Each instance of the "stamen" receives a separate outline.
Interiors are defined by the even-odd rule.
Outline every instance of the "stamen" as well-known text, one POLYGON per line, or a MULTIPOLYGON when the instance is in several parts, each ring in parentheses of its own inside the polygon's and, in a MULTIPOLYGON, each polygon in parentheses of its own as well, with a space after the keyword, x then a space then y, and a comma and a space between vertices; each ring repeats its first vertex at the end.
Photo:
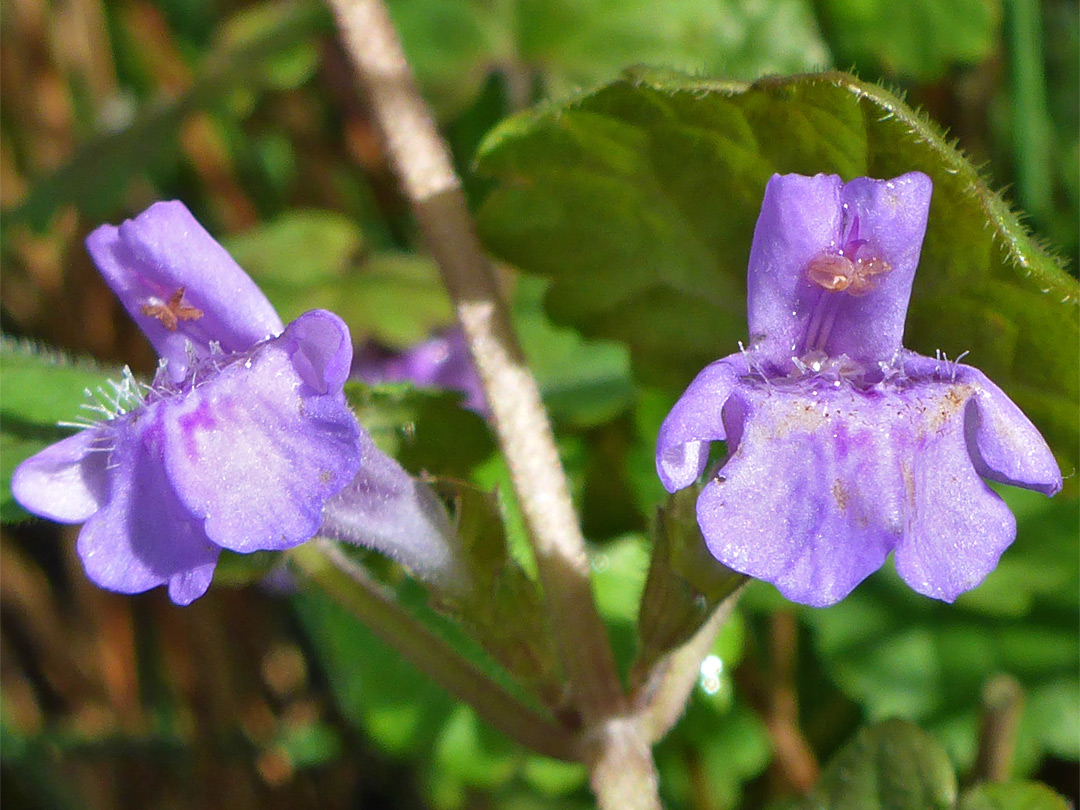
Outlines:
POLYGON ((806 272, 809 280, 829 292, 840 292, 848 288, 855 271, 855 265, 850 259, 843 255, 837 254, 824 254, 817 257, 810 262, 806 272))
POLYGON ((177 330, 178 322, 196 320, 204 316, 202 311, 183 302, 185 287, 180 286, 172 295, 167 303, 152 303, 143 305, 141 310, 144 315, 158 319, 167 330, 173 332, 177 330))

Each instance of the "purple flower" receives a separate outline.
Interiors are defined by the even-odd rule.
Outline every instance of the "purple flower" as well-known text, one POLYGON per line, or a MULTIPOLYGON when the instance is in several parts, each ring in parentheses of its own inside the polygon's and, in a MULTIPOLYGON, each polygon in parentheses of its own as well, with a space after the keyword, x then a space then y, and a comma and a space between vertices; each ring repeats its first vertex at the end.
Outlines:
POLYGON ((354 376, 370 384, 386 382, 409 381, 421 386, 432 386, 462 392, 465 396, 463 406, 483 416, 488 411, 480 380, 472 361, 462 331, 457 328, 448 330, 404 352, 392 352, 372 342, 364 346, 354 359, 354 376))
POLYGON ((104 226, 91 233, 86 244, 100 271, 159 353, 162 362, 151 386, 140 385, 127 373, 107 405, 107 418, 23 461, 12 478, 13 494, 27 510, 62 523, 84 523, 76 546, 90 578, 104 589, 135 594, 166 583, 173 602, 186 605, 206 592, 221 548, 242 552, 285 549, 306 541, 318 531, 325 502, 352 482, 361 465, 361 433, 341 391, 350 369, 352 350, 348 329, 338 316, 326 311, 310 311, 286 327, 257 287, 179 202, 163 202, 118 227, 104 226))
POLYGON ((926 225, 932 186, 927 175, 912 173, 887 181, 859 178, 845 184, 838 176, 774 176, 768 184, 754 236, 748 271, 749 348, 708 365, 694 380, 663 423, 658 437, 657 469, 664 486, 672 492, 694 483, 705 469, 711 441, 727 441, 727 460, 706 484, 697 502, 698 522, 712 555, 733 569, 772 583, 789 599, 818 607, 839 602, 894 551, 897 571, 917 592, 948 601, 982 582, 1016 534, 1015 518, 983 479, 1029 488, 1051 496, 1062 487, 1061 473, 1045 441, 1016 405, 976 368, 907 351, 901 345, 905 314, 926 225))

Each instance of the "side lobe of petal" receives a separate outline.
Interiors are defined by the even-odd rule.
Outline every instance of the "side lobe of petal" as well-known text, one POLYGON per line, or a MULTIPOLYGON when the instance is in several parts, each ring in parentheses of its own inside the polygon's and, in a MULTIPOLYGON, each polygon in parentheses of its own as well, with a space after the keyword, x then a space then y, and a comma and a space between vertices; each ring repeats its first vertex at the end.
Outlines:
POLYGON ((318 530, 323 503, 351 482, 360 465, 359 429, 339 389, 319 395, 295 367, 296 340, 285 334, 258 347, 245 362, 234 362, 181 398, 162 403, 164 461, 173 487, 190 512, 205 520, 205 530, 213 543, 240 552, 287 549, 307 540, 318 530))
POLYGON ((748 373, 747 363, 743 355, 732 355, 708 365, 692 382, 676 403, 662 424, 658 434, 656 456, 656 470, 663 484, 670 493, 691 485, 700 476, 708 459, 710 442, 726 440, 727 434, 722 415, 723 408, 738 384, 739 378, 748 373))
POLYGON ((202 595, 209 586, 220 550, 208 541, 199 521, 194 519, 175 496, 155 453, 150 452, 134 428, 126 428, 119 436, 110 461, 112 486, 108 502, 88 520, 78 536, 77 549, 89 579, 105 589, 128 594, 139 593, 167 583, 171 597, 176 604, 187 604, 202 595))
POLYGON ((1001 555, 1016 536, 1016 522, 1006 504, 981 480, 972 463, 965 437, 965 422, 974 407, 976 394, 934 432, 925 431, 915 453, 902 461, 907 504, 908 526, 895 552, 896 568, 901 577, 918 593, 951 602, 963 592, 975 587, 995 568, 1001 555))
POLYGON ((126 221, 118 227, 107 225, 94 230, 86 240, 87 249, 103 276, 160 356, 169 361, 169 373, 175 382, 185 377, 188 366, 187 343, 191 343, 198 355, 208 354, 211 341, 219 344, 227 352, 245 351, 264 338, 281 333, 283 326, 271 304, 243 270, 178 201, 156 203, 134 219, 126 221), (182 288, 186 315, 167 325, 164 317, 146 313, 144 307, 166 307, 182 288))
POLYGON ((48 447, 22 462, 14 472, 11 483, 13 496, 28 511, 51 520, 63 523, 78 523, 87 521, 109 498, 109 451, 113 443, 107 428, 89 428, 48 447))
POLYGON ((379 551, 407 567, 420 579, 437 583, 446 590, 464 590, 467 586, 465 573, 452 545, 456 538, 444 508, 427 486, 415 480, 394 460, 379 450, 367 434, 361 430, 360 437, 362 459, 359 471, 351 483, 326 503, 320 533, 379 551))
POLYGON ((802 395, 760 394, 750 408, 741 442, 726 464, 702 492, 697 505, 698 521, 710 550, 725 566, 772 583, 790 600, 820 608, 840 601, 862 580, 881 566, 902 532, 900 491, 894 436, 880 430, 878 405, 858 402, 858 394, 839 393, 827 402, 810 401, 802 395))
POLYGON ((969 407, 965 427, 965 438, 973 465, 978 474, 994 482, 1023 487, 1051 496, 1062 489, 1062 474, 1053 454, 1038 430, 1012 400, 984 374, 974 367, 921 356, 911 352, 904 352, 904 365, 909 374, 946 379, 972 386, 974 390, 973 405, 969 407))
POLYGON ((349 375, 352 362, 352 349, 351 338, 348 328, 342 319, 335 314, 326 310, 314 310, 303 314, 288 326, 282 338, 293 343, 293 364, 303 380, 316 392, 324 394, 331 390, 340 391, 349 375))
POLYGON ((797 175, 773 175, 766 188, 760 215, 755 228, 748 267, 748 316, 751 344, 769 362, 786 369, 793 355, 799 353, 811 318, 811 311, 822 290, 806 282, 805 271, 812 259, 830 248, 839 249, 843 220, 840 195, 842 184, 840 176, 819 174, 813 177, 797 175))
POLYGON ((873 290, 862 296, 843 295, 825 350, 831 356, 846 354, 855 360, 888 361, 900 350, 910 293, 927 224, 932 188, 931 178, 920 172, 912 172, 890 180, 857 178, 844 185, 840 195, 848 218, 858 217, 858 238, 867 242, 863 250, 876 258, 885 260, 892 269, 876 278, 873 290))

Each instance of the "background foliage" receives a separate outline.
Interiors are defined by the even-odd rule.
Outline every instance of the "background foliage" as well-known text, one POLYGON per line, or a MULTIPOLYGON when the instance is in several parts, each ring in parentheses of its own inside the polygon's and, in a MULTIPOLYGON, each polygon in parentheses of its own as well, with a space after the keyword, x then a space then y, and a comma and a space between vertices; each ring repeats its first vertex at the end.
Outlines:
MULTIPOLYGON (((552 414, 594 556, 597 595, 625 671, 635 653, 634 621, 649 562, 648 523, 663 494, 653 472, 652 441, 667 408, 697 370, 745 338, 744 265, 764 181, 773 170, 888 175, 920 167, 936 178, 930 226, 906 341, 922 352, 965 352, 1022 404, 1048 436, 1068 479, 1059 499, 1003 491, 1020 520, 1019 540, 987 582, 951 607, 916 597, 886 570, 830 610, 797 609, 756 583, 706 661, 686 715, 656 753, 671 808, 824 806, 841 774, 859 774, 855 807, 897 806, 887 774, 857 769, 891 743, 890 761, 932 763, 922 804, 966 809, 1061 806, 1042 788, 1022 781, 962 793, 975 760, 983 687, 1008 674, 1025 695, 1013 775, 1038 777, 1075 799, 1080 742, 1078 650, 1077 409, 1078 34, 1075 6, 1063 0, 928 0, 899 4, 876 0, 607 0, 585 4, 553 0, 390 0, 419 79, 449 138, 488 246, 499 258, 522 340, 552 414), (854 67, 860 78, 774 79, 749 87, 761 75, 854 67), (1028 215, 1022 226, 993 190, 1003 188, 1028 215), (906 725, 861 726, 895 717, 917 722, 927 733, 906 725), (928 114, 911 117, 893 87, 928 114), (943 129, 983 172, 959 158, 943 129), (820 765, 836 756, 806 800, 820 765)), ((286 320, 315 305, 336 309, 358 338, 400 349, 451 323, 452 311, 395 187, 323 7, 313 3, 148 0, 54 4, 15 0, 0 27, 0 175, 3 356, 3 484, 17 460, 57 437, 56 422, 78 418, 83 397, 125 364, 146 375, 154 356, 91 268, 80 241, 95 225, 133 214, 158 198, 182 198, 258 280, 286 320)), ((40 523, 5 524, 0 563, 0 786, 12 807, 212 807, 587 808, 583 769, 526 753, 487 728, 327 600, 280 577, 237 591, 224 586, 270 569, 273 559, 225 567, 211 595, 180 612, 159 593, 129 599, 94 590, 73 558, 73 533, 40 523)), ((505 471, 483 423, 448 396, 393 388, 356 395, 371 432, 412 470, 439 472, 503 491, 511 555, 529 572, 505 471)), ((419 589, 382 560, 368 559, 404 601, 460 644, 461 631, 432 613, 419 589)), ((22 517, 1 492, 4 521, 22 517)))

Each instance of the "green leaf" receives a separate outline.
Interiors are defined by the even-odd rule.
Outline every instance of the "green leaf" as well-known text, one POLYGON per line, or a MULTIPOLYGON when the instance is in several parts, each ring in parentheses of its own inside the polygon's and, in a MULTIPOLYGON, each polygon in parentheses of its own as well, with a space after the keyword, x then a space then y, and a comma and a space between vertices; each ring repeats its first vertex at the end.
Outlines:
POLYGON ((1066 799, 1041 783, 1026 781, 1014 781, 998 784, 987 784, 979 785, 966 792, 961 799, 958 810, 1068 810, 1070 806, 1066 799))
POLYGON ((486 424, 481 417, 460 407, 458 394, 414 388, 409 383, 380 385, 373 387, 357 382, 346 383, 345 394, 359 420, 381 449, 398 459, 405 468, 415 474, 423 471, 432 475, 467 479, 473 468, 494 453, 494 443, 486 424))
POLYGON ((263 580, 283 559, 281 552, 265 551, 243 554, 224 549, 219 556, 213 575, 213 585, 221 587, 242 587, 263 580))
POLYGON ((973 64, 988 58, 997 46, 1001 28, 1002 10, 1000 0, 911 0, 900 4, 882 0, 823 0, 819 5, 823 25, 840 64, 865 65, 876 72, 924 81, 937 79, 954 64, 973 64))
POLYGON ((649 666, 665 653, 688 641, 725 598, 729 597, 746 581, 746 577, 722 565, 708 552, 696 518, 696 502, 701 488, 694 485, 669 496, 666 506, 658 510, 653 532, 653 553, 639 611, 638 633, 641 643, 640 666, 649 666))
POLYGON ((906 328, 907 345, 923 354, 972 352, 969 359, 1005 389, 1044 432, 1066 469, 1076 465, 1080 435, 1077 285, 1030 236, 1002 200, 933 124, 890 92, 839 73, 767 79, 751 86, 640 72, 561 105, 548 105, 509 119, 489 134, 478 154, 478 171, 499 181, 478 213, 482 232, 491 250, 527 271, 553 280, 545 304, 554 322, 576 327, 586 336, 624 341, 630 348, 634 370, 644 379, 677 393, 710 361, 737 350, 738 341, 746 340, 745 279, 750 243, 766 181, 773 172, 835 172, 847 179, 862 175, 889 177, 917 169, 931 175, 935 186, 929 225, 906 328))
POLYGON ((473 587, 466 593, 445 594, 435 588, 433 595, 439 608, 459 620, 486 652, 516 680, 546 701, 558 702, 562 688, 561 675, 553 639, 538 586, 512 555, 507 540, 498 498, 462 482, 440 480, 433 483, 454 504, 453 515, 461 562, 473 587))
POLYGON ((224 239, 222 243, 238 263, 262 285, 299 288, 339 278, 349 270, 359 254, 364 241, 357 223, 339 212, 315 209, 296 209, 241 233, 224 239))
POLYGON ((0 517, 5 523, 25 518, 28 514, 12 499, 10 487, 11 475, 20 462, 48 446, 72 434, 73 429, 59 426, 58 422, 74 422, 87 417, 87 411, 81 407, 90 403, 87 391, 111 391, 104 371, 87 361, 76 361, 27 343, 4 336, 0 342, 0 361, 3 371, 3 396, 0 400, 0 517))
POLYGON ((519 765, 520 751, 504 737, 479 721, 475 713, 463 704, 453 710, 436 743, 434 753, 435 764, 445 771, 447 775, 473 787, 490 790, 509 781, 519 765))
POLYGON ((813 791, 801 805, 802 810, 953 810, 957 795, 956 778, 946 753, 932 737, 914 725, 898 720, 890 720, 861 730, 830 762, 813 791))
POLYGON ((761 774, 772 757, 772 744, 762 720, 744 704, 718 707, 714 698, 698 687, 691 697, 685 714, 673 731, 656 747, 656 760, 661 773, 661 788, 669 806, 699 806, 701 796, 708 796, 712 801, 706 806, 719 808, 738 807, 741 784, 761 774))

